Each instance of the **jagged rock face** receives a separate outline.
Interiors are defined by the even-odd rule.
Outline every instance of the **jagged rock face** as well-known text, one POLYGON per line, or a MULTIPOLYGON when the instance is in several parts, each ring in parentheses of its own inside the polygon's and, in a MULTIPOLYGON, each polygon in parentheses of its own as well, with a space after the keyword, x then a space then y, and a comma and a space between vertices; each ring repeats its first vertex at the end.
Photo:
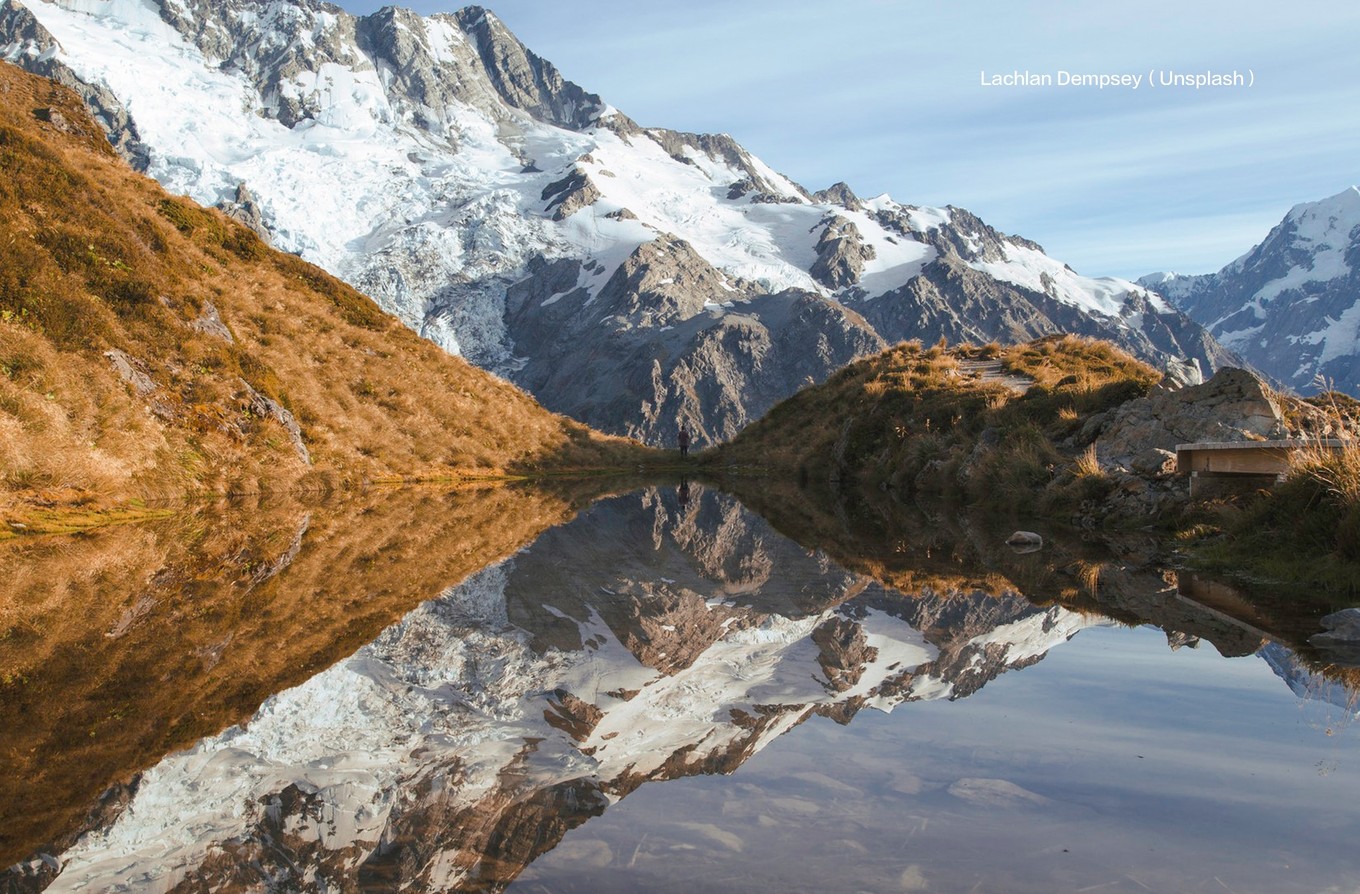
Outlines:
POLYGON ((476 40, 484 67, 503 100, 512 107, 527 112, 539 120, 574 129, 582 129, 593 123, 604 107, 600 98, 563 79, 555 67, 526 49, 500 21, 479 7, 472 6, 453 15, 465 32, 476 40))
POLYGON ((820 381, 842 365, 882 349, 884 342, 850 310, 813 294, 793 292, 747 297, 685 241, 664 235, 637 248, 595 293, 582 284, 602 273, 567 260, 531 264, 531 276, 507 290, 507 328, 514 343, 543 345, 513 377, 551 409, 655 443, 674 443, 681 425, 688 428, 698 445, 726 440, 803 383, 820 381))
POLYGON ((697 487, 686 497, 654 490, 597 505, 504 565, 492 567, 416 610, 349 659, 267 702, 251 722, 170 757, 146 773, 123 808, 102 819, 61 858, 56 888, 111 888, 132 880, 166 889, 324 888, 498 891, 565 834, 645 783, 698 774, 731 773, 772 741, 816 713, 849 723, 858 711, 916 700, 964 697, 1009 668, 1026 666, 1093 621, 1061 608, 1039 608, 1019 597, 925 591, 908 600, 795 545, 730 499, 697 487))
POLYGON ((578 170, 574 170, 568 176, 545 187, 540 197, 547 202, 546 209, 552 211, 552 219, 556 221, 563 220, 580 210, 592 204, 601 197, 601 193, 588 176, 578 170))
POLYGON ((528 389, 546 404, 608 430, 666 444, 683 422, 705 443, 726 438, 778 400, 884 343, 904 338, 1019 339, 1063 330, 1108 337, 1158 366, 1217 368, 1223 355, 1187 318, 1127 282, 1080 277, 1027 240, 999 233, 961 208, 916 208, 887 198, 860 199, 843 183, 813 195, 750 154, 731 137, 641 127, 531 53, 490 13, 477 7, 426 17, 392 7, 358 18, 319 0, 157 0, 153 3, 1 0, 0 52, 37 71, 75 80, 126 153, 167 188, 240 215, 283 250, 297 253, 361 288, 419 333, 528 389), (250 204, 236 195, 241 183, 250 184, 250 204))
POLYGON ((859 281, 866 261, 873 260, 876 255, 872 246, 866 246, 858 229, 852 222, 838 216, 832 218, 822 233, 815 248, 817 259, 809 271, 816 280, 829 288, 836 290, 854 285, 859 281))
POLYGON ((158 3, 161 17, 213 61, 243 72, 261 93, 265 111, 290 129, 303 121, 320 120, 328 111, 326 68, 376 73, 388 83, 389 108, 375 110, 380 119, 394 114, 412 121, 423 130, 440 134, 450 124, 444 113, 451 103, 467 104, 496 120, 506 119, 507 106, 560 126, 577 129, 588 125, 603 107, 599 98, 564 80, 553 66, 525 49, 495 17, 477 6, 425 19, 409 10, 389 6, 371 15, 355 18, 332 4, 315 0, 268 0, 264 3, 241 0, 189 0, 158 3))
POLYGON ((817 202, 837 205, 851 211, 863 211, 863 206, 859 198, 845 182, 838 182, 830 187, 813 193, 812 198, 817 202))
POLYGON ((1353 187, 1320 202, 1297 205, 1254 249, 1216 273, 1196 276, 1155 273, 1139 281, 1165 295, 1231 349, 1271 377, 1305 393, 1333 387, 1360 396, 1360 191, 1353 187))
POLYGON ((675 161, 687 165, 696 166, 704 160, 720 162, 741 176, 729 189, 728 199, 742 199, 763 204, 797 203, 811 198, 803 187, 777 174, 751 155, 728 134, 697 134, 660 128, 641 128, 624 116, 616 115, 603 122, 624 137, 643 136, 655 142, 675 161))

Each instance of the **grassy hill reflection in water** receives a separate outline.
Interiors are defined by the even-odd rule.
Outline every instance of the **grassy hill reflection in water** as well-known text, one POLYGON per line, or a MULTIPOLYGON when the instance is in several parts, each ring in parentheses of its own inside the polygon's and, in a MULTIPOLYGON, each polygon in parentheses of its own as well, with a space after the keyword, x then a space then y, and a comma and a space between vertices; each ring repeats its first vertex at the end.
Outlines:
POLYGON ((455 489, 384 489, 310 505, 282 499, 204 506, 156 523, 103 529, 75 537, 22 538, 0 544, 0 729, 8 766, 0 790, 0 863, 10 864, 43 845, 61 845, 103 792, 174 750, 250 717, 267 696, 304 681, 360 647, 425 599, 524 545, 546 528, 572 517, 578 499, 562 489, 488 486, 455 489))
POLYGON ((179 525, 174 547, 146 545, 165 528, 107 531, 26 560, 53 588, 8 626, 26 645, 19 700, 6 690, 5 711, 49 718, 8 750, 33 755, 9 805, 50 798, 45 829, 6 812, 5 831, 56 843, 66 864, 57 886, 110 883, 130 872, 224 889, 305 877, 319 883, 483 890, 503 888, 578 826, 649 781, 735 772, 777 739, 817 717, 847 725, 866 709, 969 696, 1009 669, 1029 667, 1076 633, 1094 626, 1160 624, 1175 647, 1209 639, 1223 655, 1261 651, 1268 610, 1245 625, 1181 600, 1159 570, 1139 563, 1137 542, 1111 552, 1059 541, 1037 554, 1015 555, 999 545, 1004 535, 975 520, 771 487, 765 481, 757 503, 774 524, 698 484, 658 487, 597 504, 512 558, 406 615, 409 608, 573 513, 570 497, 517 488, 455 493, 389 491, 340 508, 257 507, 252 528, 179 525), (193 752, 169 757, 77 844, 68 839, 101 789, 201 735, 209 735, 193 752), (80 550, 102 540, 130 557, 112 592, 97 593, 80 550), (265 696, 288 686, 242 729, 215 732, 248 716, 265 696), (83 590, 88 608, 63 610, 58 595, 83 590), (60 662, 57 649, 94 660, 60 662))

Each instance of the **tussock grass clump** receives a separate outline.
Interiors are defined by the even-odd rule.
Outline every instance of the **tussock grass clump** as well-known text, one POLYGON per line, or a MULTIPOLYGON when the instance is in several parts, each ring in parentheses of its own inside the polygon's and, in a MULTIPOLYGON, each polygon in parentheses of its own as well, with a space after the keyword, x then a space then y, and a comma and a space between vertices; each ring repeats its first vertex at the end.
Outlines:
POLYGON ((1102 473, 1099 463, 1096 445, 1092 442, 1076 459, 1074 469, 1078 477, 1100 476, 1102 473))
MULTIPOLYGON (((1268 579, 1315 585, 1337 594, 1360 595, 1360 440, 1346 440, 1338 450, 1318 437, 1315 443, 1293 452, 1284 481, 1249 498, 1218 502, 1199 509, 1206 522, 1182 533, 1186 540, 1196 545, 1200 560, 1211 566, 1250 573, 1268 579)), ((1308 400, 1326 414, 1321 424, 1330 435, 1355 431, 1357 417, 1348 413, 1352 408, 1332 395, 1308 400)))
POLYGON ((1293 454, 1288 478, 1309 480, 1316 486, 1322 488, 1333 503, 1344 509, 1360 507, 1360 442, 1353 441, 1338 449, 1322 446, 1308 447, 1293 454))
POLYGON ((1075 435, 1087 417, 1145 393, 1161 379, 1156 371, 1106 343, 1060 335, 1013 347, 903 344, 841 370, 823 385, 807 388, 776 407, 719 452, 719 461, 734 466, 798 470, 801 478, 848 480, 905 491, 964 497, 981 504, 1006 509, 1037 508, 1036 495, 1058 480, 1062 486, 1049 497, 1050 509, 1062 501, 1092 499, 1108 487, 1093 454, 1065 455, 1054 444, 1075 435), (996 363, 1000 362, 1000 375, 990 374, 996 363))
POLYGON ((1360 442, 1350 442, 1339 451, 1320 446, 1299 451, 1291 459, 1291 466, 1284 482, 1276 487, 1268 498, 1248 508, 1238 533, 1247 535, 1256 528, 1269 536, 1260 546, 1272 553, 1299 555, 1328 555, 1347 563, 1360 563, 1360 442))

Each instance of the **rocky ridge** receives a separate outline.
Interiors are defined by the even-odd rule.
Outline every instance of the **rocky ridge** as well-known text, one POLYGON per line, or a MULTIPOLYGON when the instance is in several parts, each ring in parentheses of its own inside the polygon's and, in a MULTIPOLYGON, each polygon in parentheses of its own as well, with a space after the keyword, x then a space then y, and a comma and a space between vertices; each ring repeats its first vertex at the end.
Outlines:
POLYGON ((721 439, 802 385, 900 338, 1020 339, 1067 330, 1112 339, 1190 381, 1226 362, 1223 351, 1183 316, 1131 282, 1080 277, 1027 240, 999 234, 962 209, 915 208, 884 197, 862 200, 842 183, 815 195, 769 168, 727 135, 698 135, 640 126, 525 48, 494 15, 477 7, 426 17, 392 7, 360 18, 317 0, 209 3, 204 0, 111 1, 96 8, 73 1, 4 0, 0 10, 0 58, 79 84, 116 143, 139 168, 202 203, 244 209, 242 183, 254 199, 244 218, 280 247, 314 261, 360 288, 429 339, 523 385, 548 404, 609 430, 667 443, 682 418, 701 444, 721 439), (636 310, 593 325, 631 276, 624 266, 679 270, 722 289, 671 307, 665 290, 633 291, 623 302, 636 310), (582 375, 583 362, 563 362, 569 353, 613 360, 607 374, 582 375))

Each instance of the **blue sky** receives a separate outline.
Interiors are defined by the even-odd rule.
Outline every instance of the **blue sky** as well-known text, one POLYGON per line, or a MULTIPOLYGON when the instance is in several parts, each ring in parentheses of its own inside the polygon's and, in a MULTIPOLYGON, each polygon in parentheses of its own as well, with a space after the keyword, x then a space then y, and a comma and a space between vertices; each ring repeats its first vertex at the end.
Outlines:
MULTIPOLYGON (((902 202, 966 207, 1001 230, 1032 238, 1083 274, 1133 276, 1164 268, 1190 273, 1214 271, 1259 241, 1294 203, 1321 199, 1360 182, 1360 5, 1331 0, 1130 3, 859 0, 814 3, 797 0, 691 0, 685 4, 612 0, 503 0, 486 4, 537 54, 644 125, 731 134, 772 166, 814 190, 844 179, 863 197, 885 192, 902 202), (981 76, 1014 72, 1142 75, 1139 89, 983 87, 981 76), (1148 88, 1149 72, 1230 72, 1254 73, 1254 87, 1208 89, 1148 88)), ((409 7, 426 14, 458 8, 455 2, 414 2, 409 7)), ((356 13, 372 12, 380 3, 343 2, 356 13)))

